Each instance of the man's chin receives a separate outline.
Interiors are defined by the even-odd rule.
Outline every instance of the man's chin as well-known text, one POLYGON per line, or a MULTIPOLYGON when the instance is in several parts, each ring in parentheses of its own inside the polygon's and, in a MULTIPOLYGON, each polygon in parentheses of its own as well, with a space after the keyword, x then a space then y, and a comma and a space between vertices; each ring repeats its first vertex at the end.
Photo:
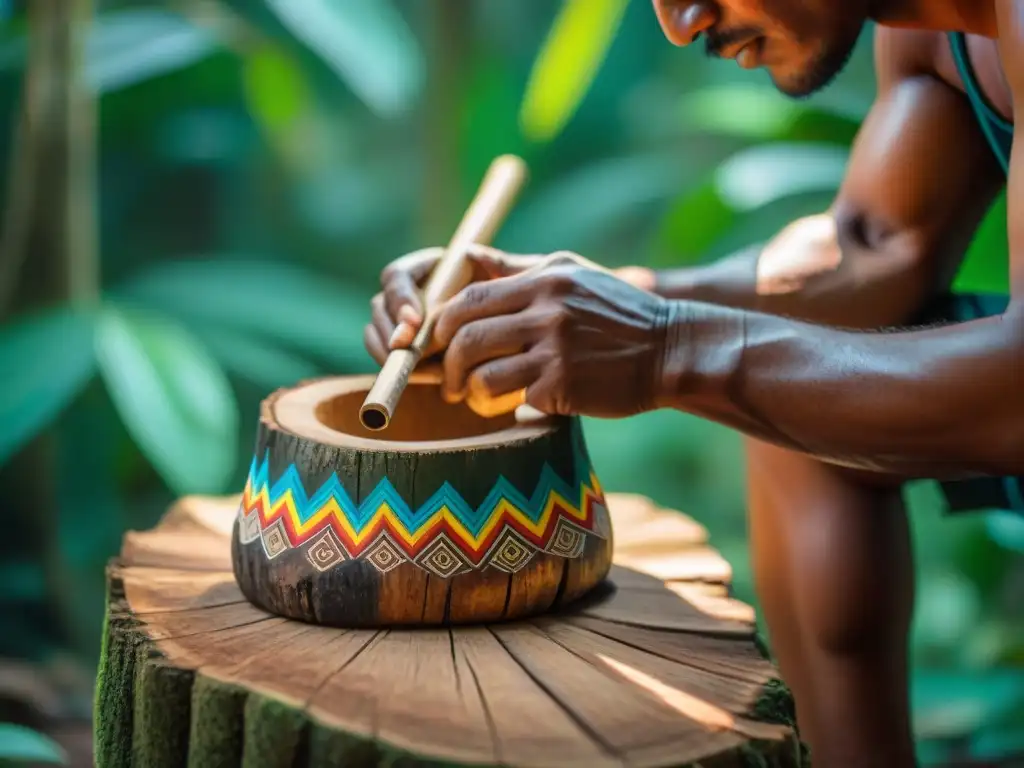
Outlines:
POLYGON ((811 71, 805 71, 798 73, 789 73, 782 75, 770 70, 769 75, 775 88, 785 96, 797 100, 807 99, 828 87, 838 76, 840 70, 826 71, 818 69, 811 71))

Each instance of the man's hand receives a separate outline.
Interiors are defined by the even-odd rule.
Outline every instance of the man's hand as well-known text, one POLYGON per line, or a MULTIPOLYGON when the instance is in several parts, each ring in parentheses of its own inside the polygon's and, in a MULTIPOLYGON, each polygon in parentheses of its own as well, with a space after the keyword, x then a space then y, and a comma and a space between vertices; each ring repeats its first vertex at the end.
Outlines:
POLYGON ((526 389, 526 404, 546 414, 626 417, 654 408, 666 333, 669 302, 620 278, 574 254, 554 254, 526 270, 497 279, 470 285, 447 303, 439 313, 434 333, 436 346, 444 351, 442 392, 448 401, 461 401, 470 390, 496 397, 526 389))
MULTIPOLYGON (((445 250, 439 246, 411 252, 390 263, 381 274, 382 291, 372 298, 372 322, 364 329, 364 342, 367 349, 377 362, 382 364, 392 349, 409 347, 423 321, 423 309, 420 298, 420 290, 445 250)), ((545 257, 508 254, 477 244, 468 254, 473 270, 472 282, 513 275, 541 263, 545 257)))
MULTIPOLYGON (((391 349, 408 347, 423 322, 423 309, 420 298, 420 292, 444 251, 440 246, 415 251, 396 259, 383 270, 381 276, 382 291, 372 298, 372 322, 365 327, 364 342, 369 352, 378 363, 382 365, 391 349)), ((545 255, 526 255, 506 253, 483 245, 475 245, 467 255, 473 267, 472 283, 514 275, 546 263, 551 259, 545 255)), ((654 290, 654 274, 650 269, 638 267, 625 267, 614 272, 622 279, 647 290, 654 290)), ((576 262, 598 269, 602 268, 580 257, 574 256, 576 262)), ((437 351, 436 345, 427 350, 427 356, 437 351)))

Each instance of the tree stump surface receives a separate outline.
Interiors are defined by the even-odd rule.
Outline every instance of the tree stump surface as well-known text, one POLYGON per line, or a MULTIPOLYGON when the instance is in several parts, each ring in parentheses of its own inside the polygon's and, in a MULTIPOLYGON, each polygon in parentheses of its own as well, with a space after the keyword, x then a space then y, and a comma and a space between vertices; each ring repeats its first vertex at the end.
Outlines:
POLYGON ((642 496, 608 494, 607 501, 615 532, 614 561, 608 580, 574 606, 526 620, 442 628, 342 629, 315 625, 270 614, 245 599, 232 574, 231 537, 240 497, 186 497, 175 504, 153 530, 126 533, 120 556, 108 565, 108 602, 103 653, 96 694, 96 763, 99 768, 187 768, 477 765, 558 768, 620 766, 799 766, 802 750, 788 720, 791 702, 757 641, 752 608, 728 596, 730 567, 708 544, 705 528, 680 513, 660 508, 642 496))

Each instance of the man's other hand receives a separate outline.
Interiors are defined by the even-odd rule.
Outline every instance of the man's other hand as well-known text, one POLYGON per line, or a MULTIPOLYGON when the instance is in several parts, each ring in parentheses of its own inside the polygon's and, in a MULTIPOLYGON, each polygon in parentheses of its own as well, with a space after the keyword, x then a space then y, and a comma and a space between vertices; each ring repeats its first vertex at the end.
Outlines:
MULTIPOLYGON (((364 342, 369 352, 379 364, 383 364, 391 350, 408 347, 412 342, 423 321, 423 309, 420 292, 444 251, 440 246, 413 251, 393 261, 381 273, 382 291, 371 300, 372 320, 364 330, 364 342)), ((474 245, 467 255, 473 268, 471 283, 517 274, 543 262, 544 256, 519 255, 509 254, 481 245, 474 245)), ((425 357, 437 349, 428 349, 425 357)))
POLYGON ((550 255, 526 270, 468 286, 444 305, 438 315, 434 333, 434 348, 443 349, 442 395, 451 403, 465 399, 470 391, 495 398, 526 389, 526 404, 546 414, 624 417, 655 408, 671 302, 621 279, 613 272, 568 252, 550 255))

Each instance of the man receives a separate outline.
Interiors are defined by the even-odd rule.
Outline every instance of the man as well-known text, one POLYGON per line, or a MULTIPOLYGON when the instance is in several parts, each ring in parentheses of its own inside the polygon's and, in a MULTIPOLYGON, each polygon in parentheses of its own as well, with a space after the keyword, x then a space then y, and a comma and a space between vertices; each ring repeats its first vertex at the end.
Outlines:
MULTIPOLYGON (((572 255, 514 257, 481 248, 475 259, 480 277, 441 311, 436 328, 448 396, 456 400, 472 385, 497 395, 525 388, 525 402, 547 413, 620 417, 658 408, 677 408, 741 430, 747 438, 750 524, 756 580, 776 658, 796 697, 799 723, 818 766, 898 768, 914 764, 907 689, 907 637, 913 599, 911 552, 900 486, 910 478, 939 478, 952 510, 1000 507, 1024 510, 1019 477, 1024 470, 1024 155, 1010 152, 1016 105, 1024 105, 1024 2, 1016 0, 654 0, 659 21, 670 42, 684 46, 703 36, 710 52, 767 69, 780 92, 799 98, 824 87, 842 69, 865 23, 876 20, 877 98, 856 140, 846 178, 829 212, 795 222, 769 243, 703 268, 652 273, 636 267, 612 275, 572 255), (980 220, 1003 184, 1008 184, 1012 297, 949 297, 948 287, 980 220)), ((402 347, 420 320, 414 289, 438 254, 432 250, 404 257, 387 268, 365 341, 380 361, 390 342, 402 347)))

